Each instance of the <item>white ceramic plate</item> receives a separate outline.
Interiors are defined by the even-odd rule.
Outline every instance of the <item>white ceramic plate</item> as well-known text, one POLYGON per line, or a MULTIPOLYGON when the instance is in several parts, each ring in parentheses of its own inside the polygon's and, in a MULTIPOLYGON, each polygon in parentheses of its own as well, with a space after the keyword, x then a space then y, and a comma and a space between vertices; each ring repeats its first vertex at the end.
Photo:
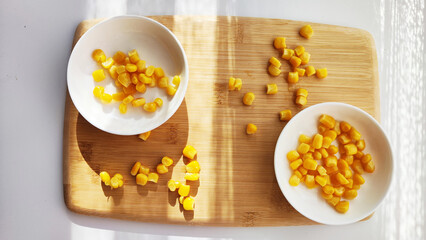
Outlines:
POLYGON ((314 221, 325 224, 336 225, 349 224, 363 219, 372 213, 385 197, 390 187, 393 177, 394 162, 391 147, 387 137, 377 121, 361 109, 347 104, 330 102, 318 104, 305 109, 293 117, 287 124, 281 133, 277 142, 274 159, 275 171, 278 183, 285 197, 292 206, 304 216, 314 221), (318 120, 321 114, 327 114, 339 121, 347 121, 357 129, 361 134, 366 143, 366 147, 363 153, 370 153, 375 163, 376 168, 373 173, 365 173, 362 175, 366 181, 358 192, 358 197, 353 200, 349 200, 350 205, 347 213, 341 214, 334 210, 320 195, 320 188, 309 189, 302 183, 295 187, 289 185, 289 179, 292 174, 286 155, 290 150, 297 149, 299 134, 305 134, 312 137, 317 132, 318 120))
POLYGON ((120 135, 133 135, 149 131, 156 128, 168 120, 178 109, 184 98, 188 83, 188 68, 187 59, 181 44, 171 31, 161 24, 151 19, 138 16, 119 16, 104 21, 94 26, 83 35, 75 46, 69 60, 67 76, 68 88, 72 101, 82 116, 95 127, 107 132, 120 135), (171 81, 174 75, 181 75, 181 83, 174 97, 169 97, 163 89, 147 87, 146 93, 137 95, 145 98, 149 103, 158 97, 163 98, 163 106, 154 113, 147 113, 141 108, 134 108, 129 104, 127 114, 120 114, 119 107, 120 102, 113 102, 104 105, 99 99, 95 98, 92 91, 97 84, 105 87, 105 92, 111 94, 117 92, 114 82, 106 70, 107 78, 101 82, 95 82, 92 77, 92 72, 100 67, 91 57, 92 51, 99 48, 103 50, 108 57, 112 57, 115 52, 120 50, 126 53, 133 49, 137 50, 141 59, 145 60, 148 65, 162 67, 171 81))

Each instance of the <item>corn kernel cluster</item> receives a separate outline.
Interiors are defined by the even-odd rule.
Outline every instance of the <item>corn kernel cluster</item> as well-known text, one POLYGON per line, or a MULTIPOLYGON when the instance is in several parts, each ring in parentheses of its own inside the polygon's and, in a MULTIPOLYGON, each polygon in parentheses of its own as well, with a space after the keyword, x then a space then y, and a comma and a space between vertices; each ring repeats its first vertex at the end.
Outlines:
POLYGON ((143 165, 139 162, 135 162, 130 172, 132 176, 136 176, 136 183, 139 185, 144 186, 146 185, 148 181, 155 183, 157 183, 159 178, 159 174, 166 174, 168 171, 168 167, 172 165, 174 160, 167 156, 166 156, 162 158, 161 163, 158 164, 156 168, 156 172, 151 172, 149 168, 143 165))
MULTIPOLYGON (((183 205, 184 210, 194 210, 195 206, 195 198, 189 195, 190 193, 190 185, 179 183, 181 182, 170 179, 168 182, 168 186, 169 190, 173 192, 178 190, 179 198, 179 203, 183 205)), ((187 158, 191 160, 185 167, 186 171, 185 176, 185 181, 195 181, 199 180, 199 176, 200 168, 199 162, 195 158, 197 152, 193 146, 187 145, 183 151, 183 155, 187 158)))
POLYGON ((123 186, 124 182, 123 177, 121 174, 117 173, 111 178, 108 172, 104 171, 101 171, 99 175, 101 179, 101 180, 106 186, 110 186, 112 190, 123 186))
POLYGON ((339 122, 329 115, 324 114, 319 118, 318 133, 311 137, 302 134, 299 137, 299 144, 296 150, 293 150, 287 153, 287 158, 293 173, 289 180, 290 186, 296 186, 303 181, 308 188, 321 187, 321 196, 340 213, 344 213, 348 211, 349 207, 349 202, 340 199, 352 200, 358 196, 357 190, 366 182, 362 176, 363 172, 372 173, 375 169, 375 165, 370 154, 364 154, 365 142, 358 131, 348 123, 343 121, 339 122), (332 144, 336 139, 338 146, 332 144), (339 153, 339 158, 335 155, 339 153))
POLYGON ((147 86, 152 87, 157 87, 164 89, 170 97, 175 94, 180 83, 180 76, 174 76, 171 84, 161 67, 147 66, 145 60, 140 59, 138 52, 134 49, 126 54, 118 50, 113 57, 107 57, 101 49, 97 49, 92 52, 92 58, 103 67, 96 70, 92 73, 94 81, 98 82, 102 81, 106 78, 105 71, 107 71, 115 82, 117 88, 117 92, 113 94, 105 93, 103 86, 96 86, 93 91, 94 96, 100 99, 104 103, 109 103, 113 100, 121 102, 119 109, 120 113, 125 114, 130 103, 133 107, 141 107, 147 112, 155 112, 159 106, 160 108, 163 102, 161 98, 157 98, 152 102, 148 102, 142 97, 136 99, 136 94, 142 94, 146 92, 147 86))
POLYGON ((230 77, 228 84, 228 90, 233 91, 233 90, 237 90, 237 91, 241 90, 242 86, 242 80, 239 78, 230 77))

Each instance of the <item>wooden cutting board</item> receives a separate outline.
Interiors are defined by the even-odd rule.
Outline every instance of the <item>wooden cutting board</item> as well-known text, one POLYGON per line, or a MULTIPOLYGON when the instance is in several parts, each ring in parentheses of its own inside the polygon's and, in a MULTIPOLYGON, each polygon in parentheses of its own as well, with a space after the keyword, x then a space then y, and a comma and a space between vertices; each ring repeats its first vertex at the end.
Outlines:
MULTIPOLYGON (((100 131, 87 122, 78 112, 68 95, 66 102, 63 157, 64 195, 66 206, 71 210, 82 214, 147 222, 194 225, 225 226, 276 226, 314 224, 291 207, 281 192, 275 178, 273 163, 276 140, 286 123, 279 121, 278 114, 279 110, 290 109, 295 114, 301 110, 294 105, 294 91, 301 86, 309 91, 308 106, 327 101, 345 102, 359 107, 379 119, 379 92, 376 51, 372 36, 367 31, 351 28, 311 23, 316 35, 309 40, 299 37, 298 30, 307 22, 271 19, 235 17, 163 16, 151 17, 167 26, 180 40, 187 54, 190 70, 188 91, 180 108, 171 119, 154 131, 146 143, 135 136, 117 136, 100 131), (267 74, 268 59, 272 56, 279 58, 279 52, 273 48, 272 42, 276 36, 285 36, 290 49, 302 44, 311 54, 310 64, 317 68, 327 67, 329 76, 321 81, 314 76, 301 78, 298 84, 290 86, 285 80, 290 69, 289 65, 283 60, 283 74, 274 78, 267 74), (166 185, 169 179, 183 180, 185 170, 182 150, 188 143, 198 149, 198 159, 202 168, 200 181, 192 184, 191 194, 196 196, 196 211, 183 211, 177 200, 177 193, 169 192, 166 185), (165 155, 172 157, 176 163, 169 173, 161 176, 158 184, 149 184, 145 187, 137 186, 129 171, 136 160, 153 169, 165 155), (100 171, 123 174, 125 182, 123 188, 112 190, 102 185, 98 175, 100 171), (242 91, 227 91, 227 81, 232 76, 243 79, 242 91), (255 93, 256 99, 252 106, 243 106, 242 96, 249 91, 255 93), (277 83, 280 92, 275 95, 265 95, 266 83, 277 83), (258 125, 258 132, 254 135, 245 135, 245 129, 248 122, 258 125)), ((74 45, 81 35, 100 20, 86 20, 77 27, 74 39, 74 45)))

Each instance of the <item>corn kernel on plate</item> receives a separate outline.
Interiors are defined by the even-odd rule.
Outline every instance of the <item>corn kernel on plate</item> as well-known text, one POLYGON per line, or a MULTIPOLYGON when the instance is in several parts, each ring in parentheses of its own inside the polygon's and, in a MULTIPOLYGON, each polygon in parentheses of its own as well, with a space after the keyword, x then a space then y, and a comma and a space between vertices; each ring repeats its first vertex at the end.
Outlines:
MULTIPOLYGON (((394 162, 393 155, 389 140, 377 121, 366 112, 354 106, 342 103, 329 102, 315 105, 305 109, 297 114, 290 120, 282 131, 278 139, 276 146, 274 160, 275 173, 281 190, 288 201, 294 208, 307 218, 320 223, 332 225, 340 225, 347 224, 359 221, 372 214, 385 197, 392 183, 394 167, 394 162), (364 152, 371 154, 375 164, 375 172, 361 175, 366 181, 357 192, 357 196, 350 195, 349 190, 345 197, 352 200, 346 201, 341 201, 335 208, 325 201, 321 191, 320 186, 310 190, 306 185, 301 182, 298 186, 291 186, 290 183, 297 185, 299 180, 297 176, 301 172, 297 171, 295 175, 290 165, 295 165, 299 159, 289 163, 287 154, 293 150, 301 150, 305 144, 299 143, 299 140, 303 142, 306 138, 315 142, 315 136, 319 131, 318 122, 322 114, 333 116, 336 121, 346 121, 351 123, 361 133, 362 137, 365 141, 365 147, 364 152), (349 201, 349 210, 343 214, 339 212, 340 208, 346 208, 349 201)), ((314 154, 313 157, 307 161, 303 159, 305 167, 315 167, 309 161, 317 158, 314 154)), ((316 180, 311 179, 314 185, 316 180)), ((337 147, 332 151, 337 152, 337 147)), ((341 157, 336 153, 337 158, 341 157)), ((332 144, 339 140, 336 139, 332 144)), ((323 170, 322 167, 318 171, 323 170)))
MULTIPOLYGON (((188 64, 184 49, 174 34, 163 25, 149 18, 137 16, 118 16, 103 21, 88 30, 80 39, 75 46, 71 54, 68 65, 67 76, 68 89, 72 100, 79 113, 89 122, 96 127, 107 132, 120 135, 134 135, 153 130, 168 120, 177 110, 183 101, 188 82, 188 64), (147 63, 144 74, 148 75, 147 70, 154 72, 154 67, 167 77, 168 85, 174 83, 177 87, 171 95, 169 89, 159 85, 159 80, 156 86, 140 84, 136 85, 138 79, 126 79, 129 83, 134 80, 136 88, 134 96, 139 102, 133 101, 127 104, 116 99, 116 94, 124 90, 118 89, 117 81, 123 83, 123 79, 114 80, 109 71, 118 51, 129 53, 128 58, 132 61, 132 53, 137 51, 139 58, 147 63), (96 62, 96 49, 100 49, 106 54, 96 62), (150 104, 155 106, 155 111, 143 110, 150 104), (176 85, 174 76, 180 76, 180 82, 176 85), (103 69, 104 73, 97 71, 103 69)), ((139 68, 136 64, 127 64, 123 71, 132 72, 139 68)))

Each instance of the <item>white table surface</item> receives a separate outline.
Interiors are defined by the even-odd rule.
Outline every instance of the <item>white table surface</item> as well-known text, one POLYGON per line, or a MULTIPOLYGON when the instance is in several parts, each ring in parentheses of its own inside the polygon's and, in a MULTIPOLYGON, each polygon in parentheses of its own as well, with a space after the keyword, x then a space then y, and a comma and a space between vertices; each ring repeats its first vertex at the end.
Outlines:
POLYGON ((90 0, 60 1, 51 0, 29 1, 18 0, 14 1, 0 1, 0 206, 0 239, 175 239, 192 238, 261 239, 275 238, 280 239, 426 239, 425 215, 426 197, 426 120, 425 33, 425 5, 423 1, 372 0, 280 1, 243 1, 167 0, 147 1, 90 0), (66 69, 75 28, 79 22, 85 19, 115 16, 123 14, 152 15, 227 15, 291 19, 355 27, 367 30, 375 37, 379 61, 381 114, 381 121, 392 142, 396 158, 396 179, 389 195, 370 220, 340 227, 319 225, 315 226, 254 228, 228 228, 181 226, 133 222, 78 215, 67 210, 64 204, 62 190, 62 146, 64 111, 66 91, 66 69))

